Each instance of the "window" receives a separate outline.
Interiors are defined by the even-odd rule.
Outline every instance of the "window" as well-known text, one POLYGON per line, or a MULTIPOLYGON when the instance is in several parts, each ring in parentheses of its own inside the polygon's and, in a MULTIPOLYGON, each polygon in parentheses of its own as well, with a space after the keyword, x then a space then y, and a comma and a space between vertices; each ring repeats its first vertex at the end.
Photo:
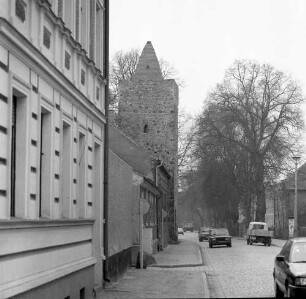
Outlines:
POLYGON ((81 84, 84 85, 85 85, 85 71, 83 70, 81 70, 81 84))
MULTIPOLYGON (((100 144, 96 143, 94 143, 94 150, 93 169, 93 202, 95 199, 99 199, 101 196, 101 171, 102 167, 101 158, 101 148, 100 144)), ((91 208, 94 209, 94 207, 91 208)), ((90 166, 89 164, 88 167, 90 166)))
POLYGON ((85 288, 81 288, 80 291, 80 299, 85 299, 85 288))
POLYGON ((76 41, 80 42, 80 30, 79 32, 80 24, 80 0, 76 0, 75 11, 75 37, 76 41))
POLYGON ((95 60, 95 23, 96 11, 95 4, 96 6, 95 1, 90 1, 90 30, 89 34, 90 40, 89 57, 93 60, 95 60))
POLYGON ((71 174, 71 161, 72 157, 71 153, 72 147, 72 135, 71 128, 70 124, 64 121, 63 120, 62 133, 62 191, 63 213, 63 217, 70 218, 71 216, 71 179, 72 181, 71 174))
POLYGON ((51 192, 50 180, 51 178, 51 157, 52 153, 51 149, 52 127, 52 115, 50 111, 43 107, 41 107, 40 124, 40 136, 41 140, 40 147, 40 179, 39 177, 40 182, 39 184, 40 188, 39 209, 39 217, 47 218, 51 218, 51 210, 50 206, 51 192))
POLYGON ((26 17, 25 11, 26 9, 26 3, 22 0, 16 0, 15 5, 15 13, 18 18, 23 22, 25 21, 26 17))
POLYGON ((27 196, 26 184, 25 186, 27 171, 26 158, 27 150, 25 150, 27 143, 27 126, 28 104, 27 97, 16 89, 13 89, 12 106, 11 147, 11 163, 10 167, 11 177, 10 193, 11 197, 10 208, 10 213, 11 217, 19 217, 23 218, 27 216, 26 206, 27 196))
POLYGON ((67 0, 63 2, 64 4, 64 21, 66 26, 71 32, 74 37, 74 21, 75 5, 74 0, 67 0))
POLYGON ((51 33, 44 25, 43 36, 43 41, 44 47, 45 45, 48 49, 50 48, 51 40, 51 33))
POLYGON ((292 241, 290 240, 288 241, 287 242, 282 249, 280 253, 280 255, 283 255, 287 261, 289 258, 290 252, 292 245, 292 241))
POLYGON ((96 56, 95 58, 97 67, 103 72, 103 26, 104 28, 103 20, 104 16, 102 7, 100 6, 98 2, 97 1, 96 12, 96 30, 95 28, 96 34, 96 43, 95 47, 96 51, 96 56))
POLYGON ((81 217, 85 217, 86 213, 85 208, 85 183, 86 173, 85 165, 86 165, 85 161, 86 153, 87 153, 86 148, 86 143, 85 136, 86 135, 81 132, 79 132, 79 147, 78 154, 79 152, 78 160, 79 168, 77 185, 78 183, 78 202, 80 210, 80 215, 81 217))
POLYGON ((65 67, 68 71, 70 68, 70 64, 71 56, 66 50, 65 53, 65 67))
POLYGON ((17 103, 17 97, 13 95, 12 106, 12 128, 11 133, 12 131, 11 146, 11 206, 10 213, 11 217, 15 217, 15 186, 16 180, 15 182, 16 170, 16 121, 17 113, 16 109, 17 103))
POLYGON ((81 0, 81 10, 80 35, 81 33, 80 39, 82 47, 88 52, 88 44, 89 26, 89 1, 87 0, 81 0))
POLYGON ((144 215, 144 226, 147 227, 152 227, 156 226, 157 222, 157 217, 156 208, 157 204, 156 197, 154 194, 149 191, 144 189, 142 197, 144 194, 145 196, 141 198, 143 198, 147 199, 147 200, 150 205, 149 211, 144 215))
POLYGON ((59 18, 63 18, 63 0, 58 0, 58 16, 59 18))
POLYGON ((96 101, 99 101, 100 99, 100 91, 99 87, 96 87, 96 101))

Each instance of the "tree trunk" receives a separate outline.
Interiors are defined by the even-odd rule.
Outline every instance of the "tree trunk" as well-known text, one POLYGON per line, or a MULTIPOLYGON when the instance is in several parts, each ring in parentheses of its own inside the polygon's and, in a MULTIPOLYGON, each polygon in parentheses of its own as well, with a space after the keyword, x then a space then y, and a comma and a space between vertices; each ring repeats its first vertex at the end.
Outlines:
POLYGON ((265 196, 264 177, 264 169, 263 162, 258 159, 256 167, 256 196, 257 200, 256 217, 256 221, 263 222, 265 222, 266 206, 265 196))

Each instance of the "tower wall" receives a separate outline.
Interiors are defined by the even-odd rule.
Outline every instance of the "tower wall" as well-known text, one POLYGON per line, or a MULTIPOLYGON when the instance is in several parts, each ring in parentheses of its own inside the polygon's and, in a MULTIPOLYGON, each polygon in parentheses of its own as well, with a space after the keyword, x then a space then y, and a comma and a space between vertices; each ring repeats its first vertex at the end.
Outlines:
POLYGON ((143 51, 135 73, 134 79, 128 82, 121 83, 119 87, 119 95, 118 126, 122 131, 150 153, 153 161, 152 166, 153 174, 156 170, 156 166, 162 161, 171 175, 170 183, 169 206, 169 220, 172 224, 172 234, 176 234, 175 227, 175 213, 178 183, 177 184, 178 176, 178 102, 178 87, 174 79, 170 79, 164 80, 158 71, 159 65, 154 50, 150 42, 148 42, 143 51))

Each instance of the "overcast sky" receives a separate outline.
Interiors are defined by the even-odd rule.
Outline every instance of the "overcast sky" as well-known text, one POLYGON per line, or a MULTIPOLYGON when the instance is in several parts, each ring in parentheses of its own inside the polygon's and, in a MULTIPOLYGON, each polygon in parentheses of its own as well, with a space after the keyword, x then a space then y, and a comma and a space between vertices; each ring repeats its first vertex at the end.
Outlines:
POLYGON ((147 41, 151 41, 158 57, 161 57, 175 66, 179 73, 179 77, 185 81, 185 87, 180 90, 180 106, 188 112, 195 114, 202 110, 203 101, 208 91, 221 81, 227 68, 237 59, 253 59, 261 63, 269 63, 281 70, 291 74, 293 78, 301 83, 305 95, 306 65, 306 43, 305 0, 110 0, 110 57, 118 50, 128 50, 132 48, 138 48, 142 50, 147 41))

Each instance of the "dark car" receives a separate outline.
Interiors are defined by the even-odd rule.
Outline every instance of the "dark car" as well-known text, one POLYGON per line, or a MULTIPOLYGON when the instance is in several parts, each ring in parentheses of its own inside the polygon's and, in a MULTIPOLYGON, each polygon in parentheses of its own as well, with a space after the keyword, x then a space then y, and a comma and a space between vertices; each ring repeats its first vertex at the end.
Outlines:
POLYGON ((275 261, 273 274, 274 280, 275 295, 279 298, 285 296, 291 298, 306 298, 306 238, 295 238, 287 241, 278 255, 276 256, 275 261))
POLYGON ((209 238, 209 247, 211 248, 216 245, 225 245, 229 247, 232 247, 231 237, 227 229, 225 228, 217 228, 211 230, 209 238))
POLYGON ((198 236, 199 242, 203 242, 204 240, 208 240, 209 238, 210 233, 211 229, 210 228, 202 227, 199 229, 198 236))

